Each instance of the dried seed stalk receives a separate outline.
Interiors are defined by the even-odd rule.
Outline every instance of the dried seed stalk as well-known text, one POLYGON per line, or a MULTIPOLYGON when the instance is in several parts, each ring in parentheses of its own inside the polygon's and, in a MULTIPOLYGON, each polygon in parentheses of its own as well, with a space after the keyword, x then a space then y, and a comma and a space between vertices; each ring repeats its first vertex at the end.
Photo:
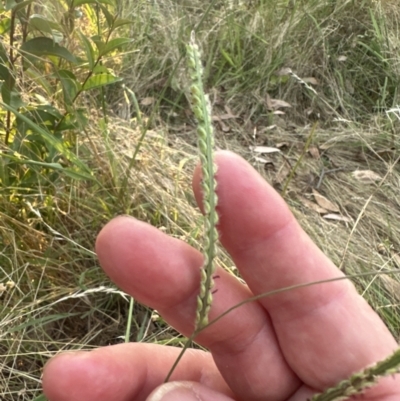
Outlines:
POLYGON ((353 375, 348 379, 342 381, 336 386, 328 389, 323 393, 314 395, 309 401, 344 401, 355 395, 362 393, 366 389, 374 385, 379 377, 382 377, 399 373, 400 369, 400 349, 397 349, 394 353, 384 360, 377 363, 375 365, 353 375))
POLYGON ((211 307, 212 300, 213 276, 215 269, 214 259, 217 252, 217 248, 218 232, 216 228, 218 221, 218 215, 216 211, 217 201, 216 189, 217 183, 215 177, 217 168, 214 162, 214 135, 211 116, 211 105, 208 97, 204 92, 202 79, 203 71, 199 49, 195 41, 194 31, 192 32, 190 41, 187 47, 188 71, 191 84, 190 87, 190 97, 192 110, 197 120, 197 128, 199 152, 202 169, 202 179, 203 201, 205 217, 204 222, 205 228, 204 251, 204 263, 201 270, 201 282, 196 313, 196 318, 195 325, 197 330, 208 323, 208 314, 211 307))

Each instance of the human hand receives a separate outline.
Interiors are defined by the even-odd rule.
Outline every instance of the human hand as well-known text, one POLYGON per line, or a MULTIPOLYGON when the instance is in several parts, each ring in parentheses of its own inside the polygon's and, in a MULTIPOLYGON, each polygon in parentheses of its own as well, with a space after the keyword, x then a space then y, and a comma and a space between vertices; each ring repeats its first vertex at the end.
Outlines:
MULTIPOLYGON (((397 343, 379 318, 348 280, 313 285, 276 294, 237 308, 199 334, 196 341, 209 349, 210 353, 188 349, 168 384, 162 384, 179 352, 178 348, 136 343, 121 344, 87 352, 65 353, 53 358, 45 367, 43 381, 44 392, 51 401, 193 401, 228 401, 232 399, 250 401, 305 401, 313 394, 334 385, 352 374, 386 357, 397 348, 397 343)), ((222 269, 217 272, 216 289, 210 314, 210 322, 229 308, 254 295, 280 288, 338 277, 342 274, 301 229, 281 197, 241 158, 229 152, 218 152, 216 156, 218 167, 219 227, 221 243, 231 255, 248 287, 222 269)), ((128 217, 118 217, 103 228, 97 239, 96 248, 103 269, 118 286, 137 300, 157 310, 168 323, 187 336, 192 333, 200 278, 201 254, 183 242, 168 236, 151 226, 128 217)), ((380 380, 378 385, 366 391, 363 401, 400 401, 400 378, 396 376, 380 380)), ((193 180, 196 199, 201 204, 200 172, 197 168, 193 180)))

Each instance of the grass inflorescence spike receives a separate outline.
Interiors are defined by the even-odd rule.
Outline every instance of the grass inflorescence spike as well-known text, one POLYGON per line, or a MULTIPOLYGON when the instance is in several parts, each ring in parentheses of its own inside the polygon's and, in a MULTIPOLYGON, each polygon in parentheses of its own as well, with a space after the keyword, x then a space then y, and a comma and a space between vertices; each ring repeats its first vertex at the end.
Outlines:
POLYGON ((217 202, 216 188, 217 184, 215 177, 217 168, 214 162, 214 136, 211 113, 211 107, 209 99, 204 91, 202 78, 203 76, 203 68, 199 48, 195 40, 194 32, 192 32, 189 44, 187 46, 187 60, 190 83, 190 99, 192 109, 197 121, 197 128, 199 152, 202 170, 202 181, 203 201, 205 217, 204 220, 205 229, 204 250, 204 262, 201 272, 201 279, 200 292, 198 297, 195 327, 199 329, 208 323, 208 314, 211 307, 212 299, 213 276, 215 269, 215 264, 214 259, 217 252, 217 248, 218 232, 216 228, 218 221, 218 215, 216 210, 217 202))
POLYGON ((348 379, 342 381, 335 386, 326 390, 325 392, 315 395, 308 401, 342 401, 347 400, 356 395, 360 394, 365 390, 376 384, 378 379, 381 377, 387 376, 399 373, 400 369, 400 349, 398 349, 387 358, 379 362, 372 366, 367 368, 360 372, 354 374, 348 379))

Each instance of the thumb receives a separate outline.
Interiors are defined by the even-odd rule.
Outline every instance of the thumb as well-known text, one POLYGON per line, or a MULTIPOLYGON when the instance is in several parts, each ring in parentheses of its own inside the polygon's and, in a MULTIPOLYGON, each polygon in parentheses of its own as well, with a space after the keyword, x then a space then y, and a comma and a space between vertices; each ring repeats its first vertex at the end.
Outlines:
POLYGON ((207 387, 196 382, 190 382, 187 381, 183 382, 170 382, 157 387, 149 396, 146 401, 234 401, 233 399, 221 393, 215 391, 207 387))

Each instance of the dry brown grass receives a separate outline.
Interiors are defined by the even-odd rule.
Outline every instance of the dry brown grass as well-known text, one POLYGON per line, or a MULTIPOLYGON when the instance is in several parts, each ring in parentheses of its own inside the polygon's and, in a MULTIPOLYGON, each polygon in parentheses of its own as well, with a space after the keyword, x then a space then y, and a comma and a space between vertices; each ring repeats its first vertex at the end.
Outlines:
MULTIPOLYGON (((400 171, 397 163, 399 144, 398 139, 388 129, 385 133, 380 121, 371 121, 369 125, 362 127, 347 123, 338 123, 337 127, 327 130, 317 129, 312 142, 313 154, 307 152, 289 185, 286 198, 296 216, 304 228, 325 253, 348 274, 384 269, 395 270, 400 268, 400 207, 398 198, 400 171), (326 220, 323 216, 334 211, 318 213, 304 198, 316 205, 312 191, 316 189, 341 210, 336 214, 343 217, 343 221, 326 220), (381 179, 365 182, 354 177, 353 172, 365 169, 379 175, 381 179)), ((166 126, 163 130, 149 133, 138 159, 138 169, 131 172, 130 185, 136 205, 142 205, 133 213, 139 217, 154 224, 172 235, 179 237, 198 247, 201 240, 201 220, 191 192, 191 173, 197 161, 196 146, 189 144, 196 133, 189 127, 178 135, 169 133, 166 126)), ((225 121, 225 132, 218 132, 218 147, 232 150, 240 154, 252 163, 259 172, 280 191, 288 178, 290 170, 303 152, 312 127, 285 129, 276 127, 264 134, 254 137, 243 131, 239 134, 240 126, 236 121, 225 121), (258 145, 281 146, 281 153, 265 156, 270 161, 266 164, 256 161, 254 152, 248 149, 249 144, 258 145), (229 130, 235 134, 230 138, 229 130)), ((372 276, 355 280, 359 289, 386 321, 397 338, 400 333, 397 286, 398 282, 397 276, 372 276)), ((121 155, 128 155, 135 143, 135 132, 119 128, 115 131, 123 140, 116 140, 114 150, 121 161, 121 171, 126 163, 121 155)), ((233 266, 225 254, 222 259, 224 266, 233 266)))
MULTIPOLYGON (((337 127, 326 130, 317 129, 309 152, 307 152, 289 185, 286 199, 303 227, 323 251, 345 272, 350 275, 356 273, 386 269, 397 271, 400 267, 400 207, 398 195, 400 187, 399 148, 398 137, 389 132, 385 133, 372 121, 370 126, 355 127, 350 124, 339 123, 337 127), (312 192, 316 189, 340 211, 327 210, 323 213, 317 210, 317 202, 312 192), (363 170, 377 174, 380 178, 376 180, 361 181, 354 176, 354 172, 363 170), (332 213, 343 221, 326 220, 323 216, 332 213)), ((289 176, 288 164, 293 167, 304 150, 305 145, 312 128, 308 127, 288 131, 277 127, 257 142, 269 146, 284 145, 282 152, 267 155, 268 164, 260 163, 254 160, 257 155, 251 155, 247 151, 247 156, 264 176, 280 191, 289 176)), ((371 276, 354 280, 358 288, 387 323, 395 336, 399 339, 400 329, 399 310, 400 279, 398 275, 371 276)))

